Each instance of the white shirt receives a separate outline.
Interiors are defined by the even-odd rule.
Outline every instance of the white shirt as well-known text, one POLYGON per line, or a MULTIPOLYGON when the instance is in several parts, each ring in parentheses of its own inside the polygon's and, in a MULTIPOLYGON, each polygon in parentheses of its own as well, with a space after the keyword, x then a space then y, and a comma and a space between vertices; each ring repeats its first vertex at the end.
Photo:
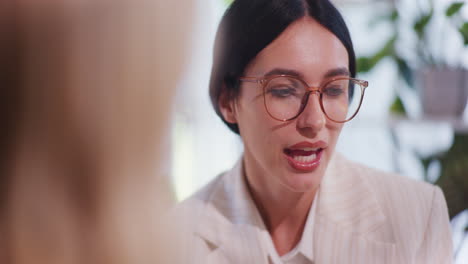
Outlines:
POLYGON ((246 224, 255 227, 257 238, 268 257, 270 264, 313 264, 313 236, 315 217, 317 208, 316 204, 319 194, 318 189, 313 200, 314 201, 310 208, 304 229, 299 242, 292 250, 283 256, 279 256, 275 248, 271 237, 261 217, 255 204, 254 203, 247 186, 245 174, 243 176, 239 194, 242 196, 247 196, 249 197, 244 197, 242 205, 237 208, 245 211, 241 213, 237 212, 241 217, 237 219, 239 224, 240 223, 246 224))
POLYGON ((282 256, 277 253, 270 235, 268 232, 262 232, 258 233, 263 237, 258 240, 263 242, 268 254, 270 263, 275 264, 313 264, 313 234, 315 218, 317 208, 316 203, 319 192, 317 191, 313 201, 314 201, 309 211, 305 226, 300 240, 298 244, 289 252, 282 256))

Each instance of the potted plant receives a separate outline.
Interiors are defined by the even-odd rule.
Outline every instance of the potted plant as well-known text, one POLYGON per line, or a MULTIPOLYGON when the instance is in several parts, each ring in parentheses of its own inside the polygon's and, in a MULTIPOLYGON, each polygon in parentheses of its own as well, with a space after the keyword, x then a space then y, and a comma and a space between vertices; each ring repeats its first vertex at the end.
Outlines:
MULTIPOLYGON (((468 22, 463 17, 461 11, 468 5, 461 1, 453 2, 445 8, 440 9, 435 7, 435 0, 426 0, 426 6, 421 6, 422 1, 417 1, 413 4, 419 5, 419 12, 409 25, 403 16, 406 11, 400 6, 402 2, 393 1, 393 9, 383 18, 393 26, 393 34, 376 53, 358 58, 358 72, 369 72, 384 59, 389 59, 393 61, 398 70, 400 82, 405 82, 409 88, 415 87, 418 92, 424 115, 432 117, 443 117, 456 118, 460 116, 466 106, 468 94, 468 71, 462 67, 459 55, 449 59, 449 52, 461 54, 466 51, 468 44, 468 22), (412 32, 413 40, 408 46, 412 46, 412 50, 401 50, 401 42, 408 41, 407 32, 412 32), (448 42, 449 37, 453 37, 458 43, 448 42), (446 47, 450 49, 447 53, 446 47)), ((455 133, 453 144, 448 151, 427 157, 416 154, 419 158, 424 168, 426 181, 429 181, 428 172, 429 165, 435 162, 439 163, 441 170, 437 179, 433 183, 441 187, 445 195, 451 220, 460 213, 468 209, 468 155, 468 135, 464 133, 455 133)), ((404 101, 396 90, 397 95, 389 110, 394 114, 406 114, 404 101)), ((468 225, 463 237, 468 237, 468 225)))
MULTIPOLYGON (((393 2, 393 9, 386 17, 393 27, 393 35, 378 52, 372 55, 358 58, 358 72, 367 72, 374 68, 383 58, 389 58, 393 60, 398 69, 399 74, 409 87, 415 87, 418 91, 423 113, 429 116, 456 118, 462 114, 467 102, 468 94, 468 71, 462 67, 461 57, 449 59, 448 53, 463 53, 468 45, 468 23, 463 17, 461 13, 465 3, 460 1, 453 2, 446 8, 436 8, 435 1, 427 0, 426 5, 422 6, 421 1, 416 1, 419 10, 415 18, 409 26, 401 14, 408 10, 401 6, 402 1, 397 3, 393 2), (402 42, 406 42, 405 47, 413 47, 405 50, 400 49, 402 42), (408 32, 412 33, 413 39, 408 40, 408 32), (448 39, 455 39, 455 41, 448 41, 448 39)), ((405 113, 404 105, 398 94, 390 110, 395 113, 405 113)))

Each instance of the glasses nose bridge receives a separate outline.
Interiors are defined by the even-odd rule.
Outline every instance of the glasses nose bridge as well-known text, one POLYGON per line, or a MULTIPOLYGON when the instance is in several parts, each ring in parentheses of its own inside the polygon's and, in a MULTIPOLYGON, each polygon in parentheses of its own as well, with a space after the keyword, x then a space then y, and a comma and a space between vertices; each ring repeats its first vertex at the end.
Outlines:
POLYGON ((317 95, 317 102, 319 103, 318 108, 320 108, 320 110, 324 115, 321 105, 321 94, 320 87, 308 86, 307 84, 306 88, 306 92, 301 103, 301 110, 298 116, 301 115, 310 103, 311 99, 310 100, 310 95, 314 94, 317 95))
POLYGON ((307 85, 306 88, 306 92, 313 94, 315 94, 320 95, 321 91, 320 93, 320 87, 316 86, 311 86, 307 85))

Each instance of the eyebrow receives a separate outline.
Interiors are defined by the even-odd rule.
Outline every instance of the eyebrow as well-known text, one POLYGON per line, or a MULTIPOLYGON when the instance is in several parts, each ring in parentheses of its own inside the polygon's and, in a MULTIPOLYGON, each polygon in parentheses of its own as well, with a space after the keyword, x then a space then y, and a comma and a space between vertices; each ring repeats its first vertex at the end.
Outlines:
MULTIPOLYGON (((288 75, 304 79, 304 75, 300 72, 295 70, 289 69, 280 68, 276 68, 266 73, 265 76, 280 75, 288 75)), ((337 76, 350 76, 348 69, 344 67, 340 67, 340 68, 331 69, 326 72, 323 76, 323 78, 329 78, 337 76)))
POLYGON ((344 67, 340 67, 342 68, 338 68, 332 69, 326 72, 323 77, 326 78, 328 78, 338 76, 350 76, 350 73, 348 69, 344 67))
POLYGON ((276 68, 266 73, 265 76, 280 75, 288 75, 301 78, 302 80, 304 77, 305 76, 301 73, 295 70, 280 68, 276 68))

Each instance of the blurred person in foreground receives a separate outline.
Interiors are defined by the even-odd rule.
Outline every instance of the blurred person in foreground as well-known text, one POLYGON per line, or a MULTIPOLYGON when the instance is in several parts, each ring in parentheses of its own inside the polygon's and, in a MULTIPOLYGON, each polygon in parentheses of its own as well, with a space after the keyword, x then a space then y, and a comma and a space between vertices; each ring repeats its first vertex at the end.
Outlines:
POLYGON ((192 14, 191 1, 105 1, 16 0, 0 2, 0 83, 2 93, 0 97, 0 175, 0 264, 167 263, 163 257, 171 245, 160 229, 160 217, 173 202, 165 159, 168 116, 171 100, 184 57, 192 14), (180 16, 175 22, 172 15, 177 11, 180 16))
MULTIPOLYGON (((218 29, 210 85, 210 94, 215 111, 230 129, 242 138, 244 149, 243 156, 231 170, 219 176, 197 193, 178 206, 174 214, 181 220, 181 235, 185 237, 187 263, 212 263, 335 264, 418 263, 446 264, 452 262, 452 240, 446 203, 440 188, 400 176, 375 170, 348 160, 334 150, 344 124, 351 121, 360 108, 368 82, 356 78, 356 63, 352 42, 346 25, 339 12, 329 0, 235 0, 224 15, 218 29)), ((375 83, 369 89, 379 89, 379 84, 375 83)))

